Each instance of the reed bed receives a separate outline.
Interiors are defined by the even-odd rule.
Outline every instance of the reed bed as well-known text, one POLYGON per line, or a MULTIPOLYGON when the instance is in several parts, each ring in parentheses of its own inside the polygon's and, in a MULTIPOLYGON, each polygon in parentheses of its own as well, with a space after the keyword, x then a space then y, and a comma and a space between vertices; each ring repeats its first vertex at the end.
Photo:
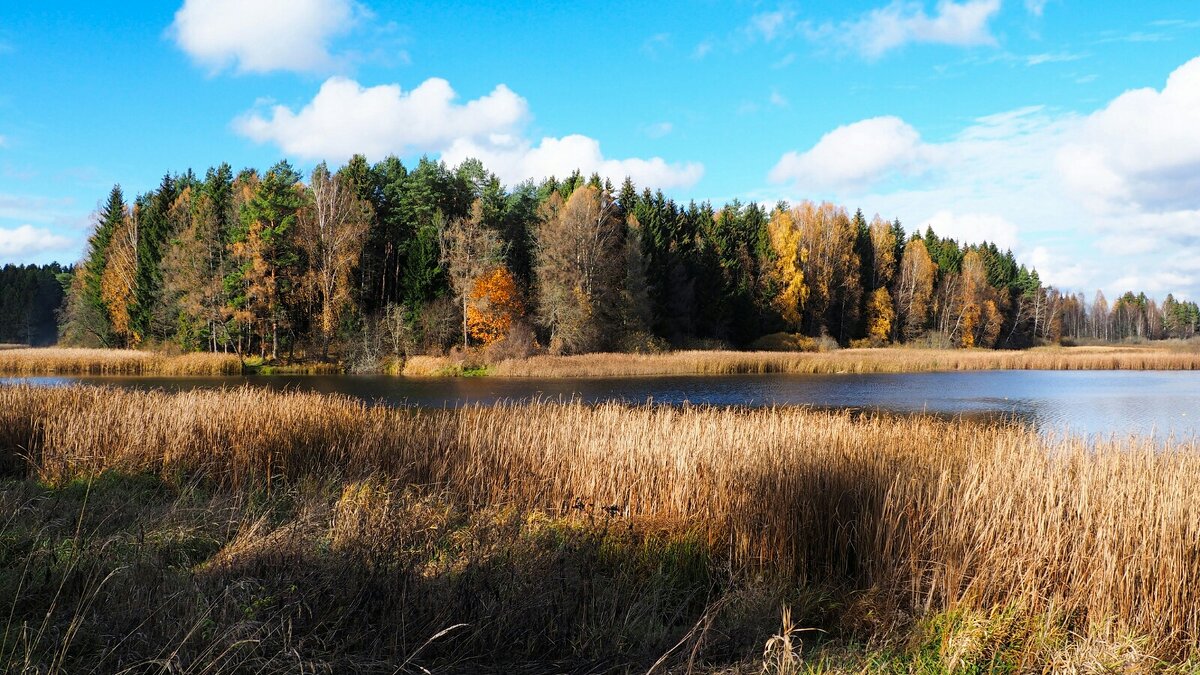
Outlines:
POLYGON ((235 354, 195 353, 172 355, 149 351, 72 348, 23 348, 19 349, 0 350, 0 375, 28 376, 45 375, 146 375, 169 376, 214 376, 237 375, 242 373, 241 361, 235 354))
POLYGON ((11 475, 25 472, 53 485, 108 472, 157 475, 170 482, 197 478, 238 491, 274 489, 318 479, 355 487, 339 508, 363 502, 363 481, 436 490, 469 512, 499 507, 563 518, 577 513, 651 531, 687 532, 732 569, 840 589, 843 611, 875 631, 899 617, 966 612, 1054 618, 1056 629, 1080 639, 1113 640, 1136 635, 1147 651, 1165 659, 1186 659, 1200 644, 1200 449, 1194 441, 1163 447, 1140 437, 1086 441, 1072 437, 1049 440, 1018 424, 965 422, 924 417, 865 416, 794 408, 761 410, 549 404, 451 410, 387 409, 340 397, 249 389, 168 393, 77 387, 55 388, 0 387, 0 466, 11 475))
MULTIPOLYGON (((1047 347, 1021 351, 1001 350, 962 350, 901 348, 853 349, 816 353, 693 351, 647 354, 606 353, 569 356, 535 356, 527 359, 502 361, 488 366, 486 374, 510 377, 605 377, 628 376, 757 374, 776 373, 799 374, 878 373, 995 370, 1200 370, 1200 349, 1137 347, 1047 347)), ((425 356, 405 368, 404 375, 425 376, 454 372, 451 363, 425 356)))

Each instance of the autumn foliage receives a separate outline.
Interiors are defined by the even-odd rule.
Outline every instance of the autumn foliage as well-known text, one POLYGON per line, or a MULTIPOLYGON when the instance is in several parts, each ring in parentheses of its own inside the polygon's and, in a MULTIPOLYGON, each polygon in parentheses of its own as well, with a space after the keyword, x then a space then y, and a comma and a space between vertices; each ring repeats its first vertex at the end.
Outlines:
POLYGON ((780 202, 772 208, 732 201, 718 208, 709 202, 677 203, 662 193, 579 173, 506 187, 476 159, 453 167, 425 158, 410 168, 392 156, 373 165, 357 155, 337 171, 319 165, 307 181, 286 161, 262 171, 220 165, 205 174, 166 175, 158 188, 129 201, 117 185, 96 215, 93 232, 62 311, 64 341, 81 346, 173 345, 184 351, 230 352, 267 360, 321 358, 373 369, 384 361, 495 342, 520 315, 531 340, 557 354, 712 347, 749 348, 766 335, 790 334, 845 346, 899 343, 991 348, 1024 348, 1058 341, 1192 338, 1200 328, 1197 303, 1168 296, 1161 305, 1143 294, 1127 293, 1110 303, 1098 292, 1094 302, 1044 285, 1036 272, 993 243, 963 242, 826 202, 780 202))
POLYGON ((524 314, 524 308, 515 279, 510 271, 504 266, 497 266, 476 281, 470 293, 467 311, 467 320, 470 338, 484 345, 491 344, 507 335, 514 322, 524 314))

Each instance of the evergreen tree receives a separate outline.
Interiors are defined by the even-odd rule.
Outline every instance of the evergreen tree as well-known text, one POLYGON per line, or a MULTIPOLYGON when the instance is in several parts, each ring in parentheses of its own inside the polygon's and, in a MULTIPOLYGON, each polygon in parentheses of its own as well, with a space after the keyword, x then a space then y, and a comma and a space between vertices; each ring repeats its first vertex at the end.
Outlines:
POLYGON ((114 232, 124 221, 127 208, 120 185, 114 185, 107 200, 96 216, 96 224, 89 238, 84 258, 74 276, 63 329, 64 338, 70 343, 108 347, 113 345, 111 321, 102 294, 101 278, 107 263, 109 246, 114 232))

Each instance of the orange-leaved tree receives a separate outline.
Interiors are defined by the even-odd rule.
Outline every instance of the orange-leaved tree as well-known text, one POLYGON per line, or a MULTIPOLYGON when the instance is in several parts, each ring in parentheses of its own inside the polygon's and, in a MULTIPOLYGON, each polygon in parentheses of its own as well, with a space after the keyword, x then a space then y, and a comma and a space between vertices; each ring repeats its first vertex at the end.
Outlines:
POLYGON ((504 265, 493 268, 475 281, 471 289, 467 311, 467 321, 470 337, 483 345, 491 344, 507 335, 514 321, 520 319, 524 313, 524 305, 521 300, 515 279, 512 274, 504 265))

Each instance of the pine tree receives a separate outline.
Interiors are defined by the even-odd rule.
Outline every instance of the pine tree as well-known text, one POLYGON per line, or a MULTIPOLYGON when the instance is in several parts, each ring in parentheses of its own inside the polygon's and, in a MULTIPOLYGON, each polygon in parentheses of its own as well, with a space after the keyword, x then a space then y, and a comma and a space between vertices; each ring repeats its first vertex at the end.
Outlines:
POLYGON ((259 328, 261 351, 265 352, 265 347, 269 339, 271 359, 278 359, 281 332, 291 327, 290 311, 298 275, 299 258, 294 239, 297 212, 302 204, 301 194, 297 187, 301 176, 285 161, 277 164, 268 171, 243 207, 240 216, 244 230, 247 265, 243 268, 253 300, 248 306, 254 322, 259 328))
POLYGON ((102 276, 107 263, 109 248, 113 234, 125 220, 127 208, 120 185, 114 185, 107 200, 96 216, 94 229, 88 241, 86 254, 73 277, 69 299, 64 319, 64 339, 70 343, 108 347, 114 344, 110 317, 102 293, 102 276))

